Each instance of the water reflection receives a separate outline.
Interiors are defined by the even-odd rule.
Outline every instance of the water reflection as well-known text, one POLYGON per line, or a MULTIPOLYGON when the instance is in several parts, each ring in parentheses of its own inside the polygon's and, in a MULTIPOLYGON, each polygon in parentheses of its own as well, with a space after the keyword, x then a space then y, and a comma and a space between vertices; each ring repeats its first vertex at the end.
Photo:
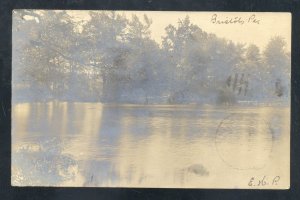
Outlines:
POLYGON ((103 105, 99 103, 77 103, 51 102, 46 103, 18 104, 13 107, 12 134, 13 147, 12 162, 12 184, 17 185, 41 185, 135 187, 233 187, 240 184, 241 179, 248 177, 249 172, 245 172, 240 169, 249 169, 252 174, 268 172, 285 175, 288 181, 289 167, 273 167, 289 161, 289 109, 282 107, 244 107, 176 106, 144 106, 122 105, 103 105))

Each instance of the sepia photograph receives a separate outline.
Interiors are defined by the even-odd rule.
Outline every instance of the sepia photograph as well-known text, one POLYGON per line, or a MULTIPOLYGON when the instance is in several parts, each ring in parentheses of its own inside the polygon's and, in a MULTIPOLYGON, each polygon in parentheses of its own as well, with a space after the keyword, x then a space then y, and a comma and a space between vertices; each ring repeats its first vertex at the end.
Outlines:
POLYGON ((12 12, 12 89, 11 122, 11 186, 92 187, 150 188, 207 188, 240 189, 290 189, 290 121, 291 81, 291 14, 286 12, 227 12, 84 10, 39 10, 17 9, 12 12))

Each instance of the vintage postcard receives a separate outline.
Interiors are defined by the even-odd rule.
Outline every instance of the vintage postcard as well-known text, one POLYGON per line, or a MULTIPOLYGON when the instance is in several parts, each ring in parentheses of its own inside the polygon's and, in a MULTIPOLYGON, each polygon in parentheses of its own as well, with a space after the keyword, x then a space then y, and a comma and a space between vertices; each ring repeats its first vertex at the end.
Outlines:
POLYGON ((189 12, 155 11, 87 11, 57 10, 13 10, 12 93, 12 146, 11 185, 17 186, 118 187, 169 188, 209 188, 288 189, 290 185, 290 123, 291 57, 291 13, 245 12, 189 12))

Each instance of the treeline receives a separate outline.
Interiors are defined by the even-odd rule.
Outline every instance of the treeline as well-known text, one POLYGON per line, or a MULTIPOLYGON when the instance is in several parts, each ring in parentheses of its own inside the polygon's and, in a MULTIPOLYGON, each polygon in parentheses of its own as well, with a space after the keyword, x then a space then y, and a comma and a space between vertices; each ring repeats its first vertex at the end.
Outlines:
POLYGON ((150 37, 152 20, 145 15, 142 20, 134 15, 130 18, 115 12, 89 11, 90 20, 77 21, 65 11, 41 11, 19 10, 13 14, 13 101, 39 101, 55 99, 66 101, 93 101, 123 103, 166 104, 187 103, 233 103, 239 101, 257 101, 261 102, 270 100, 288 101, 290 94, 290 56, 285 49, 286 43, 282 37, 272 37, 263 52, 255 45, 236 44, 206 32, 190 21, 188 16, 183 19, 179 19, 177 25, 168 25, 165 29, 166 33, 160 45, 150 37))

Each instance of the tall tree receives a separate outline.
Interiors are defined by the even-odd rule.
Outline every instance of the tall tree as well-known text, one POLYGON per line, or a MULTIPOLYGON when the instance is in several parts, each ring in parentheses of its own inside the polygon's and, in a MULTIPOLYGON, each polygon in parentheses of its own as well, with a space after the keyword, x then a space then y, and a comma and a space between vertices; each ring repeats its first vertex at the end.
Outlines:
POLYGON ((272 38, 271 39, 268 44, 264 52, 263 51, 264 57, 264 61, 268 71, 270 74, 270 81, 271 83, 269 88, 271 93, 279 97, 288 97, 289 95, 289 90, 290 70, 291 70, 290 66, 290 62, 287 50, 286 49, 286 44, 285 40, 281 37, 277 36, 272 38))
POLYGON ((31 87, 43 92, 48 92, 48 94, 56 96, 61 93, 64 87, 64 81, 65 77, 63 71, 70 63, 71 54, 66 53, 70 45, 72 44, 70 34, 73 29, 73 25, 69 21, 68 15, 63 11, 49 11, 45 12, 41 11, 34 11, 30 10, 28 11, 24 11, 14 15, 14 22, 20 24, 15 26, 17 27, 22 24, 28 26, 31 30, 21 29, 20 27, 14 31, 14 34, 24 35, 26 39, 25 39, 22 47, 18 47, 18 43, 14 43, 14 52, 18 52, 19 59, 17 59, 22 65, 26 66, 23 70, 23 79, 27 80, 31 87))

